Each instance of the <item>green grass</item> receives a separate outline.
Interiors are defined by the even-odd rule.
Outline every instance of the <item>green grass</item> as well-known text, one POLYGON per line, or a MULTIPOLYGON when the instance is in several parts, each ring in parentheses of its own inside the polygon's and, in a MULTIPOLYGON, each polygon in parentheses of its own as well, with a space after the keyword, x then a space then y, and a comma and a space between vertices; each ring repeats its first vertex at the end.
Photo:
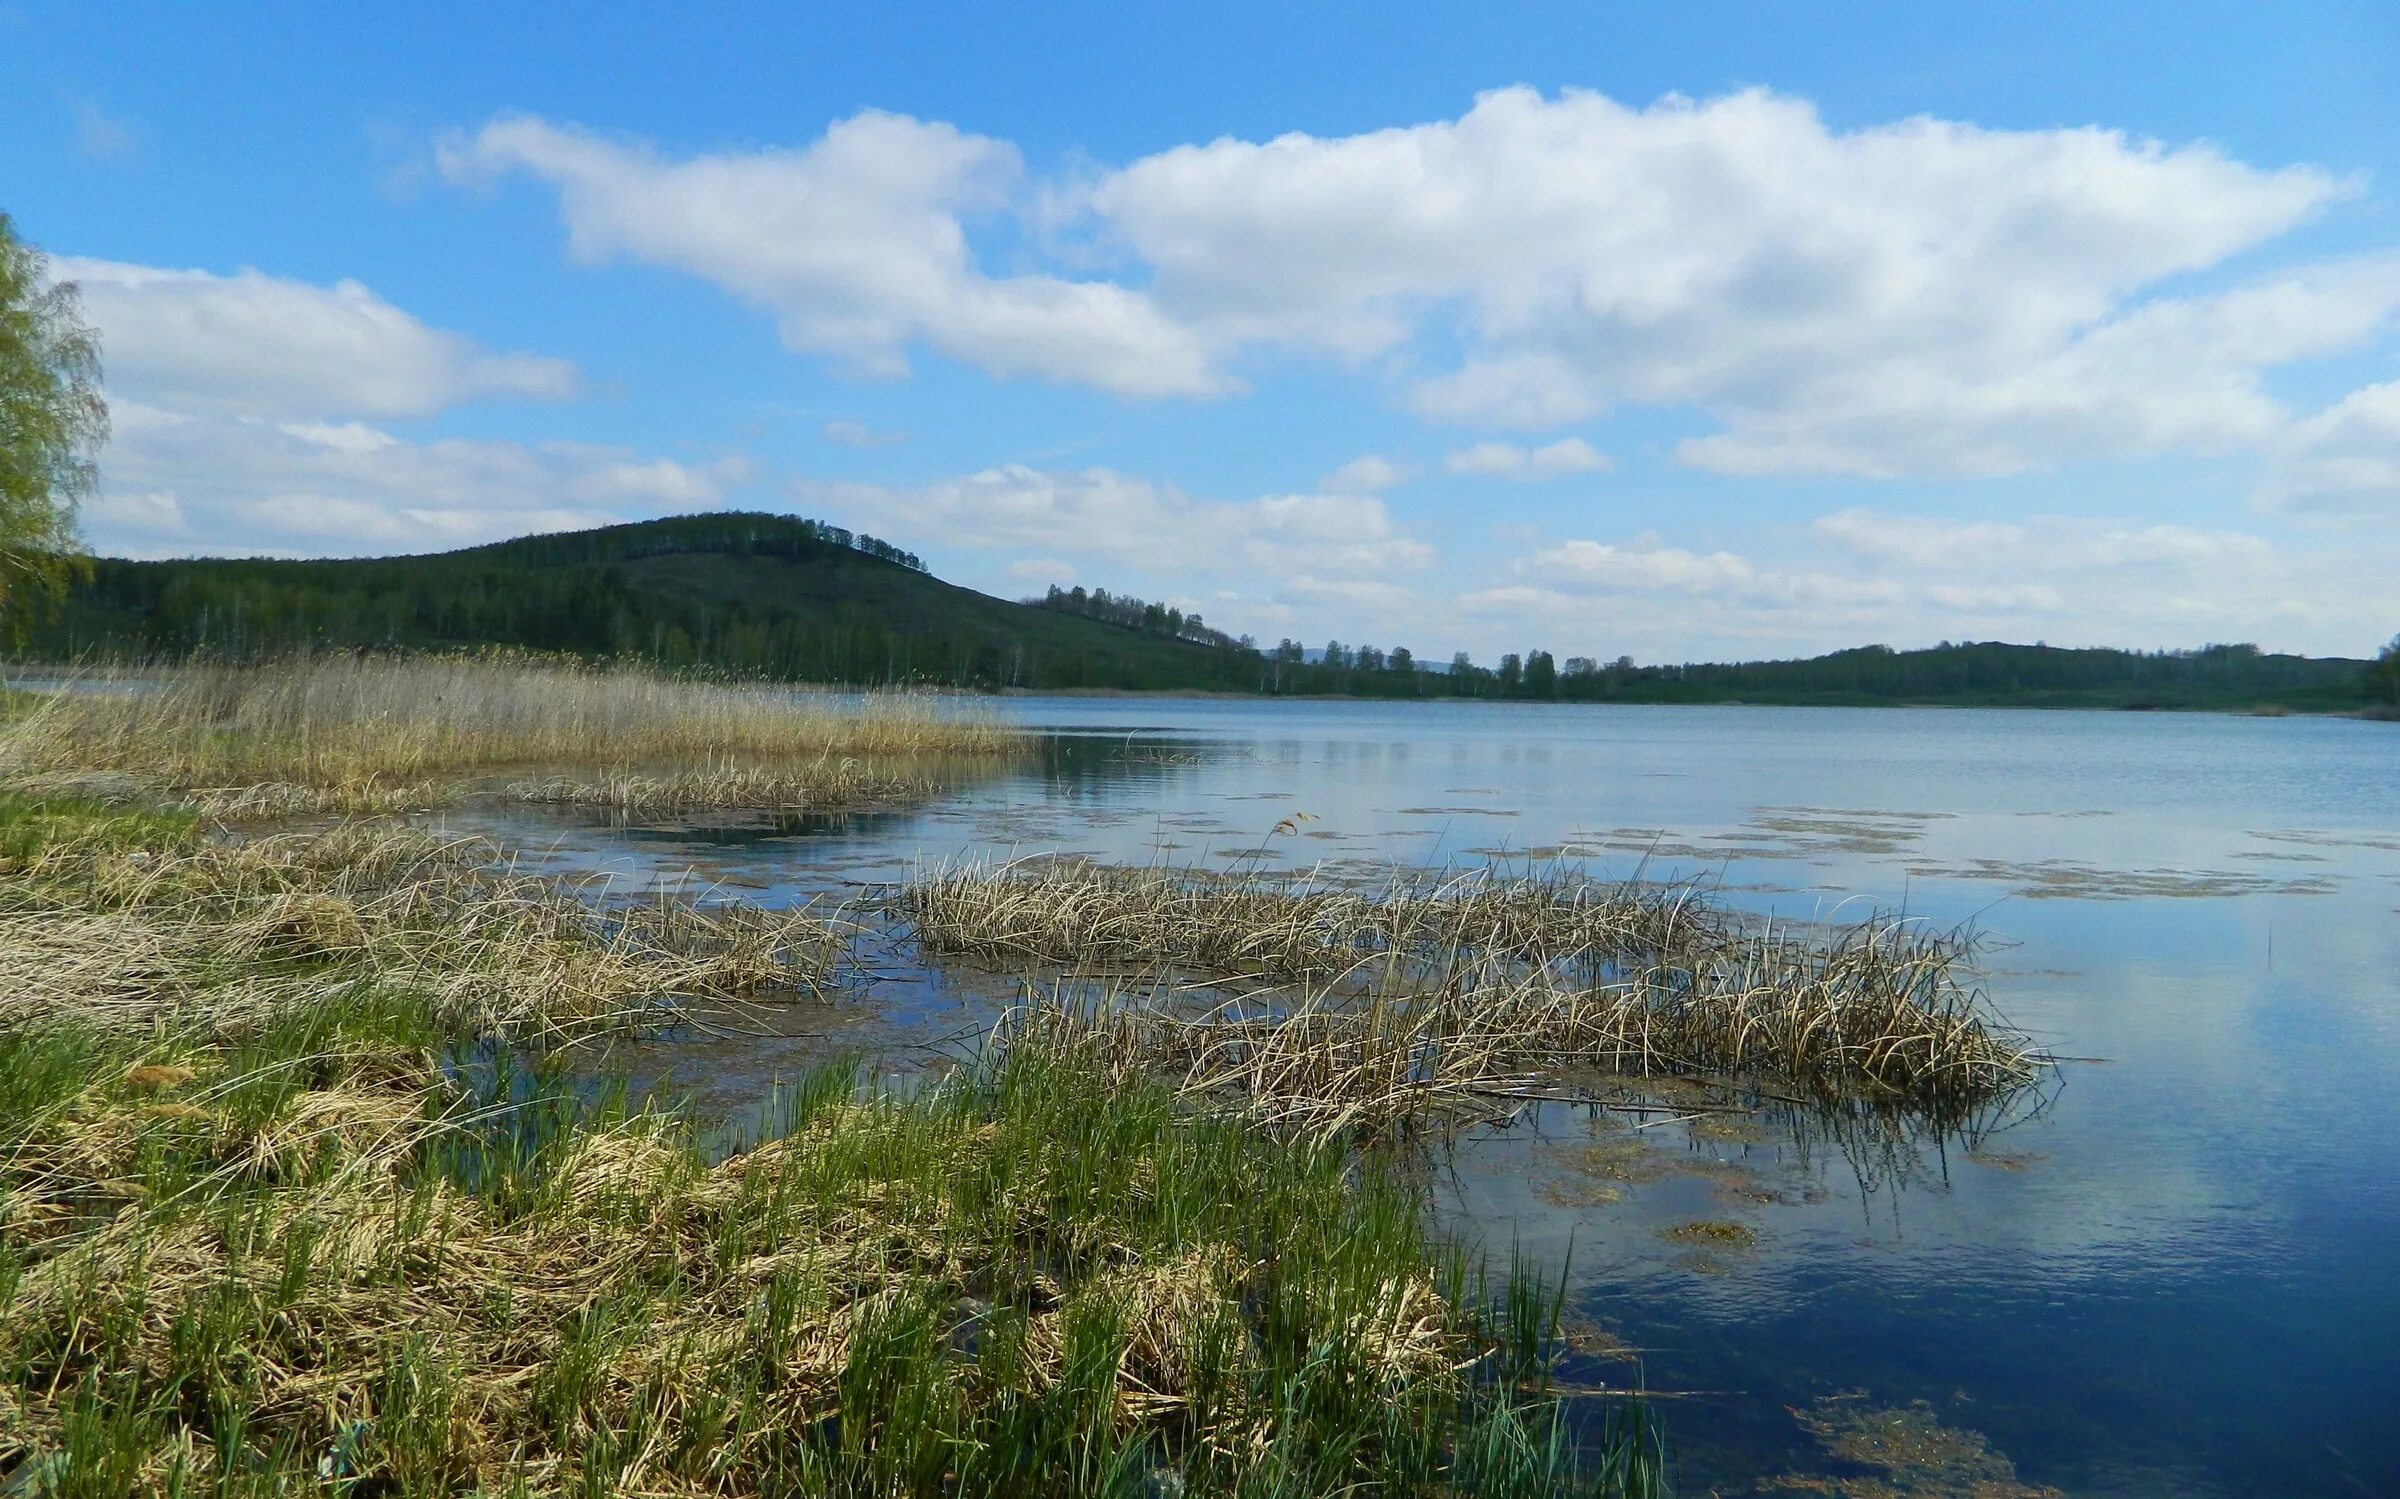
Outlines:
MULTIPOLYGON (((1582 1428, 1553 1379, 1560 1297, 1524 1265, 1487 1284, 1478 1261, 1433 1236, 1413 1183, 1339 1144, 1296 1141, 1186 1110, 1164 1087, 1108 1083, 1038 1048, 996 1054, 938 1085, 896 1092, 837 1067, 778 1092, 752 1149, 719 1159, 704 1122, 648 1111, 563 1069, 567 1058, 494 1036, 408 976, 287 953, 283 983, 327 961, 320 991, 227 1028, 181 1007, 142 1028, 49 1024, 0 1029, 0 1478, 12 1493, 985 1494, 1645 1494, 1661 1491, 1661 1440, 1641 1407, 1613 1404, 1582 1428)), ((0 803, 0 894, 59 905, 72 897, 41 849, 108 843, 169 860, 189 825, 98 805, 0 803)), ((172 898, 188 907, 194 882, 241 863, 186 866, 172 898)))

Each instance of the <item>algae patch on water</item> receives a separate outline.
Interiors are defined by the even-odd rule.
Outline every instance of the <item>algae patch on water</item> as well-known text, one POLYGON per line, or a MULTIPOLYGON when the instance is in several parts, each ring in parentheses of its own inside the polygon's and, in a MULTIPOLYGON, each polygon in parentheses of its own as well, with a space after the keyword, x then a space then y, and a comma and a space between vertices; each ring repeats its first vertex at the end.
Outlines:
POLYGON ((1901 1408, 1868 1406, 1864 1393, 1852 1392, 1822 1398, 1807 1410, 1793 1409, 1792 1415, 1830 1457, 1858 1468, 1879 1470, 1869 1475, 1781 1475, 1761 1482, 1761 1491, 1834 1495, 1846 1499, 2059 1499, 2060 1490, 2023 1483, 2011 1461, 1978 1432, 1944 1424, 1928 1402, 1918 1401, 1901 1408))

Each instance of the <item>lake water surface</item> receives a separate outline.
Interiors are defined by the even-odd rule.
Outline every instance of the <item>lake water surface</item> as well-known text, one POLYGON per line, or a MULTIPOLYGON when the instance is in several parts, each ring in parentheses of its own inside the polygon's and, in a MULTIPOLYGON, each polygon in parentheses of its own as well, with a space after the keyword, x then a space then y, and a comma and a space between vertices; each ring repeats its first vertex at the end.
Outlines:
MULTIPOLYGON (((1585 1347, 1636 1349, 1636 1358, 1592 1356, 1582 1378, 1661 1391, 1681 1492, 1888 1494, 2400 1494, 2400 727, 2352 721, 2052 712, 1372 704, 1019 698, 998 710, 1053 737, 1040 765, 912 812, 707 827, 508 823, 513 838, 555 847, 559 863, 636 871, 697 863, 730 888, 770 901, 903 876, 921 861, 1075 851, 1114 861, 1278 868, 1573 863, 1600 875, 1711 876, 1738 908, 1806 920, 1892 910, 1988 934, 1983 980, 1997 1009, 2065 1061, 2036 1097, 1948 1135, 1777 1109, 1749 1117, 1551 1107, 1461 1136, 1426 1162, 1441 1211, 1504 1260, 1516 1245, 1568 1270, 1585 1347), (1697 1220, 1736 1226, 1715 1240, 1672 1231, 1697 1220)), ((988 978, 897 971, 826 1022, 861 1045, 977 1024, 995 1002, 988 978)), ((798 1056, 739 1039, 681 1053, 676 1082, 729 1103, 798 1056)))

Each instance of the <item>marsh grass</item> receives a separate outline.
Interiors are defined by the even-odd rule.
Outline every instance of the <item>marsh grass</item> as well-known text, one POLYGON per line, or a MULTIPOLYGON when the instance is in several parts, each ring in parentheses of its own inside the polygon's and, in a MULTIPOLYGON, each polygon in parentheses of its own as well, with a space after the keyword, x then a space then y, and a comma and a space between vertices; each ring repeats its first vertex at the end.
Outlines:
POLYGON ((456 794, 461 779, 509 770, 587 768, 618 776, 635 766, 666 766, 723 777, 734 772, 792 788, 815 776, 829 790, 857 764, 930 760, 996 762, 1022 750, 1024 736, 973 710, 920 694, 811 695, 768 684, 707 682, 627 667, 591 667, 501 652, 469 656, 314 655, 263 665, 190 664, 147 670, 94 670, 50 694, 17 694, 0 729, 0 771, 13 777, 117 775, 195 795, 204 810, 272 816, 295 812, 390 811, 456 794))
POLYGON ((245 1030, 349 988, 404 983, 460 1025, 498 1034, 618 1025, 633 1011, 665 1012, 685 998, 730 1002, 823 988, 847 948, 846 925, 814 914, 676 902, 607 903, 589 891, 513 872, 493 846, 378 822, 234 841, 202 836, 189 814, 125 812, 102 804, 40 804, 0 796, 0 1027, 22 1029, 62 1024, 122 1033, 193 1027, 245 1030))
POLYGON ((823 756, 807 763, 785 766, 739 766, 731 763, 655 774, 616 773, 589 780, 560 776, 514 782, 506 790, 511 799, 525 803, 596 808, 628 814, 673 812, 705 808, 776 810, 845 809, 908 804, 925 800, 974 773, 974 761, 962 766, 955 757, 910 756, 904 760, 866 762, 854 758, 823 756))
POLYGON ((1968 966, 1972 941, 1889 918, 1824 929, 1778 929, 1739 922, 1694 888, 1617 887, 1490 875, 1362 893, 1294 881, 1052 866, 1029 871, 969 868, 939 871, 898 897, 929 950, 1075 965, 1079 974, 1149 966, 1187 982, 1058 982, 1009 1018, 1003 1029, 1086 1055, 1124 1075, 1144 1069, 1168 1076, 1185 1095, 1241 1099, 1258 1117, 1319 1132, 1389 1125, 1419 1114, 1474 1110, 1563 1070, 1729 1078, 1934 1109, 1954 1109, 2023 1089, 2040 1075, 2042 1060, 1993 1016, 1968 966), (1262 989, 1194 1008, 1190 983, 1262 989))
POLYGON ((699 1125, 579 1084, 543 1046, 562 1035, 654 1018, 657 997, 785 977, 791 956, 705 914, 584 914, 574 921, 462 847, 382 828, 222 843, 188 814, 0 802, 0 951, 18 982, 80 950, 61 938, 27 956, 41 922, 121 946, 137 926, 163 934, 111 983, 55 981, 49 1002, 0 1009, 0 1476, 25 1495, 164 1493, 877 1494, 1653 1494, 1663 1479, 1658 1433, 1636 1402, 1578 1427, 1553 1384, 1560 1302, 1522 1267, 1500 1284, 1429 1234, 1416 1186, 1336 1143, 1281 1137, 1187 1107, 1163 1084, 1109 1079, 1054 1048, 1008 1047, 941 1083, 900 1094, 835 1068, 779 1093, 762 1145, 719 1159, 699 1125), (550 953, 553 942, 612 955, 605 981, 550 953), (583 978, 499 982, 554 963, 583 978))
POLYGON ((1173 967, 1222 976, 1282 980, 1323 979, 1354 972, 1371 959, 1389 958, 1446 968, 1458 961, 1647 959, 1712 946, 1723 934, 1724 920, 1699 886, 1507 875, 1479 869, 1444 875, 1394 875, 1379 886, 1336 885, 1307 874, 1211 873, 1167 867, 1127 868, 1078 863, 993 865, 964 863, 929 870, 902 890, 898 903, 929 951, 991 960, 1124 968, 1173 967))

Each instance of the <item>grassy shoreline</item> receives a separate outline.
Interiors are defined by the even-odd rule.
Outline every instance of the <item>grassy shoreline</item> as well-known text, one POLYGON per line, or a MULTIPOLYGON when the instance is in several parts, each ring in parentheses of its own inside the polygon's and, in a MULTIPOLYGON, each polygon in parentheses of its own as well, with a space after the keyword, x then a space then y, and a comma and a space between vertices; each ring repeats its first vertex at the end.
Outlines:
POLYGON ((1551 1378, 1559 1303, 1526 1274, 1487 1283, 1459 1250, 1431 1238, 1414 1188, 1347 1150, 1188 1108, 1160 1083, 1103 1076, 1037 1044, 1004 1049, 946 1084, 899 1095, 837 1069, 800 1081, 757 1148, 716 1161, 688 1121, 593 1098, 559 1069, 560 1042, 670 1017, 671 995, 701 992, 760 1002, 820 985, 834 932, 808 918, 598 908, 423 835, 371 824, 230 840, 187 811, 10 797, 0 815, 1 953, 54 974, 49 1001, 0 1010, 0 1476, 25 1494, 278 1493, 1014 1494, 1657 1493, 1658 1438, 1637 1405, 1616 1405, 1582 1452, 1551 1378))

